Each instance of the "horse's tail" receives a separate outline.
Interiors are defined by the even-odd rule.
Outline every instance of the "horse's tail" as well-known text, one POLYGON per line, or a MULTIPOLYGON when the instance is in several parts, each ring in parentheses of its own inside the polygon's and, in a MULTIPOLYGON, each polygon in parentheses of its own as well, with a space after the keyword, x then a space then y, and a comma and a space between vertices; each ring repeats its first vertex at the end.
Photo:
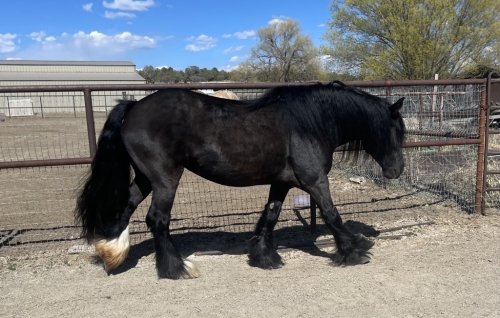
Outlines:
POLYGON ((92 162, 90 172, 78 197, 74 213, 76 222, 82 225, 82 235, 90 244, 97 237, 109 238, 114 233, 109 233, 114 224, 116 224, 118 215, 123 212, 128 202, 130 177, 130 168, 131 160, 126 150, 121 137, 121 128, 124 117, 136 102, 132 101, 122 101, 112 109, 101 132, 97 145, 97 152, 92 162))

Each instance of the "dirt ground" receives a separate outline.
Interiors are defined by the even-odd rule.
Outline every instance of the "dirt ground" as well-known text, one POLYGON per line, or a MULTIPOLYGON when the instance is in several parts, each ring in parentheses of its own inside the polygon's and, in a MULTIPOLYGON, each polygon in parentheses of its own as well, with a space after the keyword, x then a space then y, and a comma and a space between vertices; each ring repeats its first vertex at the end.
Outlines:
POLYGON ((190 255, 201 271, 201 277, 193 280, 159 280, 156 275, 152 249, 142 253, 132 253, 127 261, 112 275, 107 276, 100 263, 87 253, 28 259, 0 258, 0 316, 5 317, 194 317, 312 317, 316 316, 349 317, 500 317, 500 219, 499 215, 476 217, 454 212, 440 212, 400 219, 384 225, 385 231, 375 238, 372 261, 368 264, 351 267, 334 267, 329 257, 334 249, 328 245, 312 248, 282 249, 280 253, 287 264, 281 269, 269 271, 248 267, 244 252, 216 256, 190 255))
MULTIPOLYGON (((366 265, 351 267, 334 267, 329 258, 334 250, 331 239, 320 222, 315 236, 309 233, 310 216, 308 210, 292 210, 290 201, 302 192, 295 190, 289 193, 276 232, 276 240, 286 264, 282 269, 269 271, 248 267, 245 248, 267 197, 268 187, 232 188, 218 186, 186 173, 176 195, 172 231, 183 255, 197 264, 201 272, 200 279, 179 281, 157 280, 152 243, 143 221, 149 204, 148 198, 132 218, 132 248, 128 260, 108 277, 101 264, 79 238, 72 214, 75 202, 75 192, 87 166, 0 169, 0 317, 113 317, 117 316, 166 317, 312 317, 317 316, 350 317, 500 317, 500 213, 496 210, 480 217, 467 215, 463 210, 472 203, 454 200, 402 183, 385 186, 371 181, 361 184, 349 181, 350 175, 335 172, 330 177, 332 196, 348 228, 375 241, 372 261, 366 265), (222 255, 205 255, 218 250, 222 255)), ((8 120, 0 132, 5 138, 0 148, 4 161, 88 156, 85 123, 81 118, 62 118, 8 120)), ((474 183, 451 182, 474 194, 474 183)), ((105 116, 96 116, 96 127, 101 127, 105 116)))

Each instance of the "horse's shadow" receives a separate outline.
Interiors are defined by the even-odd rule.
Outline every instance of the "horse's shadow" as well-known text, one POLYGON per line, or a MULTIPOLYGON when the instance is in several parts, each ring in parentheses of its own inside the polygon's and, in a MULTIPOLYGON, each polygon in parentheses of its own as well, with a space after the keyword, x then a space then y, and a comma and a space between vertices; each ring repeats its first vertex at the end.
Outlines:
MULTIPOLYGON (((218 255, 222 254, 241 255, 248 253, 248 242, 254 233, 250 232, 242 232, 238 233, 226 232, 198 232, 194 228, 191 232, 179 234, 172 234, 172 238, 184 258, 192 254, 199 255, 218 255)), ((321 257, 332 258, 332 253, 328 253, 321 250, 316 243, 318 237, 326 235, 331 236, 331 232, 324 224, 318 224, 314 233, 311 233, 310 225, 301 217, 299 212, 295 211, 303 226, 296 226, 281 228, 274 231, 275 235, 275 242, 280 250, 289 249, 297 249, 312 255, 321 257)), ((136 244, 132 245, 128 256, 124 263, 109 273, 112 275, 118 275, 136 267, 140 259, 151 255, 155 252, 153 239, 149 239, 136 244)), ((372 227, 361 222, 349 220, 343 224, 354 234, 361 234, 367 237, 376 237, 380 233, 372 227)), ((103 263, 96 256, 95 262, 103 263)))

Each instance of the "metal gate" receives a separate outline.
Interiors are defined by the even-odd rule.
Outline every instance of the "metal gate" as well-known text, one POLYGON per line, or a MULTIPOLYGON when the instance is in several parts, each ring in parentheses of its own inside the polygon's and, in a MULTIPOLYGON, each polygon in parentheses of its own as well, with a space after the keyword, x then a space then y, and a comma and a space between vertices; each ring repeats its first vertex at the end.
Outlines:
MULTIPOLYGON (((500 135, 500 77, 499 73, 489 73, 487 80, 487 102, 485 106, 485 117, 486 127, 485 131, 484 154, 485 152, 484 160, 483 193, 484 197, 482 201, 482 212, 484 213, 487 203, 487 197, 493 192, 500 192, 500 185, 493 181, 489 181, 496 175, 500 175, 500 148, 492 149, 498 145, 490 143, 494 135, 500 135), (489 167, 494 166, 490 169, 489 167), (495 76, 496 78, 491 78, 495 76)), ((499 208, 497 200, 493 200, 496 207, 499 208)))

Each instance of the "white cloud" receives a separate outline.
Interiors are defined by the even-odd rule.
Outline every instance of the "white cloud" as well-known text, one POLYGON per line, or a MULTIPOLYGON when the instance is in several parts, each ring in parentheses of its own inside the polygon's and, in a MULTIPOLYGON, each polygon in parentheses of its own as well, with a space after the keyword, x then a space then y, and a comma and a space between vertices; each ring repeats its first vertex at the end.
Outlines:
POLYGON ((127 46, 136 49, 154 48, 158 42, 155 39, 147 36, 134 35, 129 32, 124 32, 120 34, 112 35, 107 35, 94 30, 88 34, 81 31, 73 35, 75 47, 92 47, 96 48, 101 47, 111 47, 116 46, 116 50, 121 50, 126 49, 127 46))
POLYGON ((8 53, 14 51, 16 48, 16 44, 12 41, 18 36, 15 34, 5 33, 7 34, 0 34, 0 53, 8 53))
POLYGON ((216 46, 218 39, 203 34, 197 37, 192 36, 186 39, 187 41, 194 42, 193 44, 189 44, 185 46, 186 50, 195 52, 207 50, 212 48, 216 46))
POLYGON ((272 20, 268 21, 268 24, 271 25, 279 24, 283 22, 284 22, 289 19, 288 17, 284 16, 274 16, 272 20))
POLYGON ((119 12, 113 12, 105 11, 105 18, 112 19, 123 18, 127 18, 129 19, 134 18, 137 16, 133 13, 119 12))
POLYGON ((219 70, 223 70, 227 72, 232 72, 230 71, 234 70, 238 68, 238 65, 225 65, 227 66, 223 66, 219 68, 219 70))
POLYGON ((114 0, 113 2, 109 2, 105 1, 102 3, 105 8, 112 9, 130 11, 147 11, 149 7, 153 6, 155 4, 153 0, 136 1, 134 0, 114 0))
POLYGON ((240 32, 236 32, 233 34, 223 34, 222 37, 227 38, 233 37, 233 36, 239 39, 247 39, 247 38, 255 35, 255 31, 253 30, 245 30, 247 31, 240 32))
POLYGON ((284 22, 283 20, 275 18, 275 19, 270 20, 268 23, 268 24, 273 25, 278 24, 284 22))
MULTIPOLYGON (((29 47, 20 51, 17 51, 15 55, 11 54, 5 54, 7 58, 34 59, 41 59, 82 60, 98 60, 126 58, 128 52, 141 49, 154 49, 157 45, 158 39, 152 37, 133 34, 129 32, 124 32, 116 34, 106 34, 96 31, 88 33, 81 31, 71 35, 51 36, 47 37, 42 41, 33 41, 29 47)), ((0 33, 0 53, 8 53, 14 51, 15 46, 11 45, 12 48, 3 45, 3 37, 0 33)))
POLYGON ((231 62, 235 62, 238 61, 239 57, 238 56, 234 56, 232 57, 231 58, 229 61, 231 62))
POLYGON ((321 28, 325 27, 325 24, 320 24, 317 26, 321 28))
POLYGON ((255 35, 255 31, 253 30, 247 30, 249 31, 238 32, 234 33, 234 36, 239 39, 245 39, 247 38, 255 35))
POLYGON ((89 3, 85 4, 82 6, 83 10, 87 11, 88 12, 92 12, 93 3, 89 3))
POLYGON ((39 31, 41 32, 33 32, 28 36, 33 40, 39 42, 43 41, 42 40, 46 35, 47 34, 43 31, 39 31))
POLYGON ((230 47, 228 48, 223 51, 223 53, 228 53, 242 50, 245 46, 244 45, 240 45, 242 46, 230 47))

